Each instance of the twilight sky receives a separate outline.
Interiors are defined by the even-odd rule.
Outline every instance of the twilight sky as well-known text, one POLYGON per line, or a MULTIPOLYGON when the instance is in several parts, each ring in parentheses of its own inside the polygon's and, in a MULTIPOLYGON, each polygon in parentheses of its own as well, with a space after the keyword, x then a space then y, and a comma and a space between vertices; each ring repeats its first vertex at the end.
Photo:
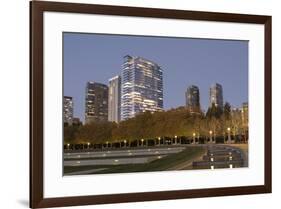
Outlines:
POLYGON ((141 56, 157 63, 163 68, 164 108, 166 110, 171 108, 185 105, 185 94, 186 88, 190 85, 197 85, 200 90, 200 98, 201 108, 207 110, 209 103, 209 89, 212 83, 220 83, 223 87, 223 96, 224 102, 227 101, 233 106, 240 107, 242 103, 248 101, 248 41, 242 41, 215 40, 205 39, 173 38, 154 37, 93 34, 69 33, 63 33, 64 83, 64 96, 73 96, 74 104, 74 117, 78 117, 84 122, 85 89, 87 81, 93 81, 108 84, 108 79, 117 75, 121 75, 121 67, 124 55, 141 56))

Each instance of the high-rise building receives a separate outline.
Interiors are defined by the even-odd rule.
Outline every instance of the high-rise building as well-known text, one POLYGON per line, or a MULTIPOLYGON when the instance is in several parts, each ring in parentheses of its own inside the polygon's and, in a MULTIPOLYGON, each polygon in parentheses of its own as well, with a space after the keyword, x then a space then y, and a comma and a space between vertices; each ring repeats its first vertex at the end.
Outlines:
POLYGON ((109 85, 108 104, 108 119, 109 121, 113 121, 117 123, 120 121, 120 117, 121 93, 121 78, 120 76, 116 76, 110 79, 109 80, 109 85))
POLYGON ((163 110, 163 72, 160 66, 154 62, 148 60, 141 57, 133 57, 128 55, 124 57, 124 62, 122 68, 121 108, 121 120, 125 120, 133 117, 138 113, 148 111, 152 112, 159 111, 163 110))
POLYGON ((221 85, 217 83, 215 83, 215 84, 211 86, 210 91, 210 108, 213 104, 217 107, 223 108, 223 90, 221 85))
POLYGON ((64 123, 67 123, 68 125, 72 125, 73 119, 73 101, 72 97, 66 96, 64 96, 64 110, 63 108, 64 114, 64 123))
POLYGON ((108 119, 108 86, 104 84, 93 82, 87 82, 86 89, 85 110, 85 123, 97 122, 102 121, 107 121, 108 119))
POLYGON ((193 85, 192 85, 188 87, 186 93, 186 106, 190 112, 191 113, 199 113, 201 112, 200 107, 200 97, 199 88, 197 86, 193 85))

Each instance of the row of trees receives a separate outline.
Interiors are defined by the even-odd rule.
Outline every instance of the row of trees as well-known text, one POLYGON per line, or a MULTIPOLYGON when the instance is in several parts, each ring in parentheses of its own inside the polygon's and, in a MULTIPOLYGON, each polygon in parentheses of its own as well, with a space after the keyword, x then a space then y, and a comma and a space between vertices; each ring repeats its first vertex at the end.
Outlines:
POLYGON ((65 143, 103 143, 124 140, 149 139, 165 136, 166 137, 182 136, 193 137, 196 133, 196 137, 203 136, 209 137, 210 133, 212 133, 213 137, 220 136, 227 134, 227 128, 230 128, 232 135, 245 134, 247 130, 242 126, 241 115, 232 113, 230 105, 226 103, 223 109, 215 106, 210 107, 205 115, 201 113, 195 114, 191 114, 186 107, 180 107, 175 109, 171 109, 167 111, 151 113, 149 112, 140 113, 135 117, 119 123, 109 122, 92 122, 94 123, 78 126, 68 126, 64 127, 64 137, 65 143))

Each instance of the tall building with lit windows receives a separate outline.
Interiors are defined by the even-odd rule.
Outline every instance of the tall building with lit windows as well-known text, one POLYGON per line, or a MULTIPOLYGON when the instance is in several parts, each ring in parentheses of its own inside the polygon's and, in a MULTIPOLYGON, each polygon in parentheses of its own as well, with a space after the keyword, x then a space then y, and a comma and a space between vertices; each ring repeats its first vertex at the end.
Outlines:
POLYGON ((120 121, 120 117, 121 95, 121 78, 120 76, 116 76, 110 79, 109 80, 109 85, 108 104, 108 120, 114 122, 118 123, 120 121))
POLYGON ((201 112, 200 105, 200 97, 199 88, 197 86, 193 85, 192 85, 188 87, 186 93, 186 106, 190 112, 191 113, 199 113, 201 112))
POLYGON ((216 83, 212 85, 210 89, 210 108, 213 104, 217 107, 223 108, 223 90, 222 85, 221 85, 217 83, 216 83))
POLYGON ((163 110, 163 72, 160 66, 154 62, 140 57, 133 57, 129 55, 125 56, 122 68, 121 91, 121 120, 125 120, 134 117, 137 113, 148 111, 152 112, 159 111, 163 110))
POLYGON ((72 97, 66 96, 64 96, 64 104, 63 108, 64 114, 64 123, 70 125, 72 125, 73 121, 73 101, 72 97))
POLYGON ((93 82, 87 82, 86 87, 85 109, 85 123, 98 122, 103 121, 107 121, 108 119, 108 86, 104 84, 93 82))

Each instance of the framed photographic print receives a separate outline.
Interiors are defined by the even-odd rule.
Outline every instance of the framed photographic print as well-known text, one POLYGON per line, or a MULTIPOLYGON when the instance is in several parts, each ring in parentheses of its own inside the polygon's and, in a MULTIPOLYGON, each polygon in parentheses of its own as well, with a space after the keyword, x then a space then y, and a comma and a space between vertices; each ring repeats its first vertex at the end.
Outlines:
POLYGON ((144 201, 246 194, 271 193, 271 17, 267 16, 129 7, 68 3, 32 1, 30 5, 31 24, 30 33, 30 113, 30 207, 35 208, 144 201))

